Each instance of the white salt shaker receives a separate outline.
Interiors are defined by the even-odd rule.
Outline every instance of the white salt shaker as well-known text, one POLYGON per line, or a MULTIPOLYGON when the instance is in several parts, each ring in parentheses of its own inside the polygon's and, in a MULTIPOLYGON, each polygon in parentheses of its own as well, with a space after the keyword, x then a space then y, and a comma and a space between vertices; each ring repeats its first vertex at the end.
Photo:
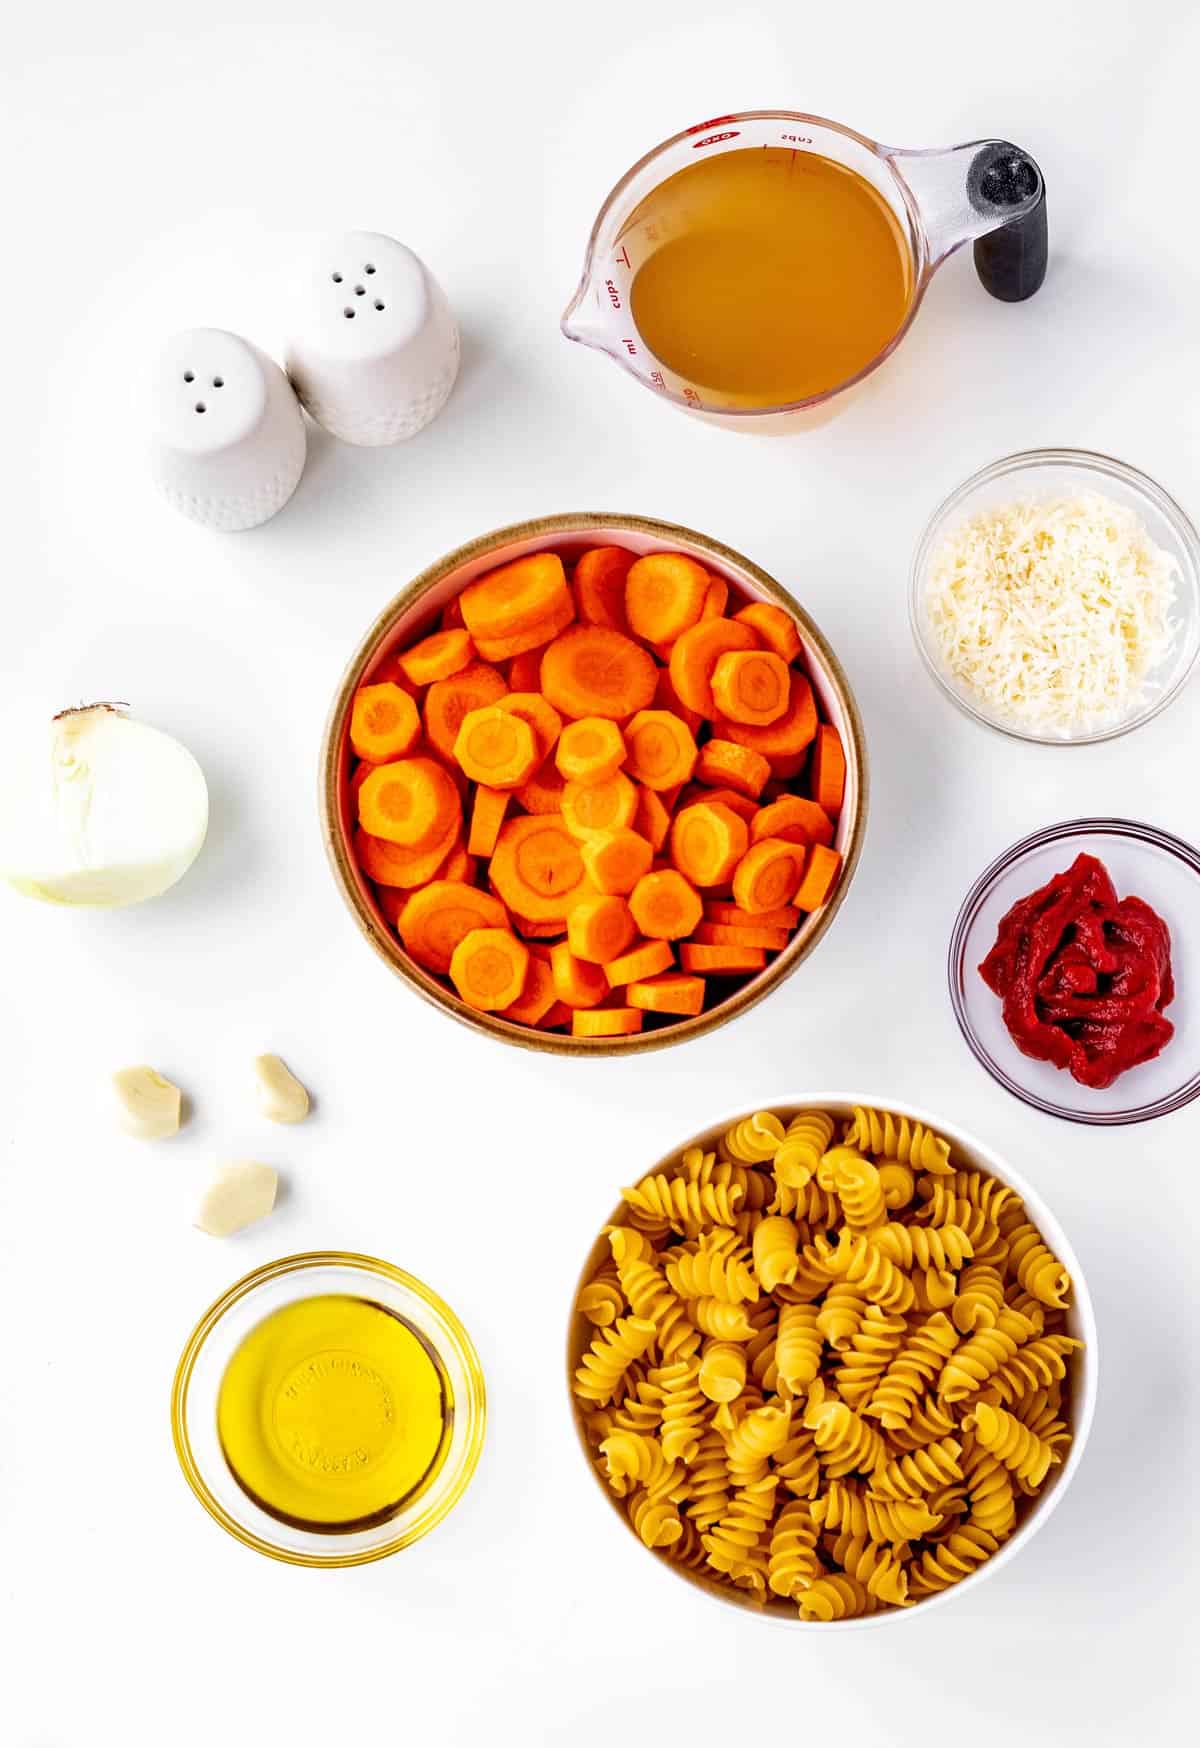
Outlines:
POLYGON ((399 241, 376 232, 352 231, 324 239, 299 277, 291 334, 286 347, 286 367, 298 395, 310 415, 335 436, 355 445, 389 445, 415 435, 440 412, 456 380, 460 356, 459 331, 443 291, 420 259, 399 241))
POLYGON ((290 384, 280 367, 246 339, 221 329, 199 328, 177 334, 162 348, 151 382, 152 466, 158 485, 169 502, 189 519, 221 531, 244 531, 269 519, 288 502, 304 470, 307 443, 304 419, 290 384))

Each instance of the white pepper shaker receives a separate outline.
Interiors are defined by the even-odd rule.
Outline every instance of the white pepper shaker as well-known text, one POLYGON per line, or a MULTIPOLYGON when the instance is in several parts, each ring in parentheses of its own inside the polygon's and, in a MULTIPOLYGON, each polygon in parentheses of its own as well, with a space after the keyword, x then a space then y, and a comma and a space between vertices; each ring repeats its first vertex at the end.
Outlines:
POLYGON ((265 522, 288 502, 304 470, 307 443, 304 419, 291 386, 281 368, 254 345, 236 334, 215 328, 197 328, 177 334, 163 348, 152 375, 152 466, 158 485, 169 502, 189 519, 221 531, 243 531, 265 522))
POLYGON ((420 259, 402 243, 376 232, 352 231, 324 239, 298 278, 292 331, 286 347, 286 367, 299 398, 312 417, 335 436, 356 445, 383 446, 414 436, 440 412, 456 380, 460 354, 458 327, 441 288, 420 259))

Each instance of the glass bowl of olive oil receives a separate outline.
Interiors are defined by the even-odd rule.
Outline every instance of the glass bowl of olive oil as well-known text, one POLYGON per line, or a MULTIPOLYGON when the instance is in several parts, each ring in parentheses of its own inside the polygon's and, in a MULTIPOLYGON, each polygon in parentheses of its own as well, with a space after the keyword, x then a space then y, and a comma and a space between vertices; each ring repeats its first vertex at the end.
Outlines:
POLYGON ((350 1253, 314 1252, 279 1259, 240 1279, 206 1311, 184 1348, 174 1382, 171 1413, 174 1444, 187 1482, 213 1518, 247 1547, 292 1564, 335 1568, 374 1561, 408 1546, 442 1521, 468 1486, 482 1448, 487 1410, 482 1369, 471 1339, 451 1309, 418 1280, 384 1261, 350 1253))

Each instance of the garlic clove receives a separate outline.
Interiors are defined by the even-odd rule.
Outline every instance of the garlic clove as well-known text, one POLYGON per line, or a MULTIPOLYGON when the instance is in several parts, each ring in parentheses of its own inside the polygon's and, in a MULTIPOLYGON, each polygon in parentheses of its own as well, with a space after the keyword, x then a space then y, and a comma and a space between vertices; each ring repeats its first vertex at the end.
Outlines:
POLYGON ((310 1103, 308 1092, 303 1085, 291 1072, 277 1054, 263 1054, 255 1059, 258 1104, 261 1112, 267 1119, 277 1123, 292 1124, 302 1122, 309 1113, 310 1103))
POLYGON ((202 1231, 215 1237, 227 1237, 269 1214, 274 1206, 279 1176, 275 1168, 257 1162, 245 1161, 228 1164, 220 1168, 201 1199, 193 1224, 202 1231))
POLYGON ((116 1072, 112 1077, 112 1085, 117 1101, 120 1124, 125 1133, 137 1139, 150 1140, 165 1138, 178 1132, 181 1120, 182 1095, 180 1089, 150 1066, 135 1065, 116 1072))

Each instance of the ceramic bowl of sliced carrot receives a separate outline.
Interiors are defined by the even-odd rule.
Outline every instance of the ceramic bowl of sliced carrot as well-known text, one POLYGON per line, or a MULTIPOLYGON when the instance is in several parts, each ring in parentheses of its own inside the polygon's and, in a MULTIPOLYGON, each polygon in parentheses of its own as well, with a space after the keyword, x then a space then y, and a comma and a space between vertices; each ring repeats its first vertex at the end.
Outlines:
POLYGON ((700 533, 637 517, 562 514, 476 539, 431 567, 385 609, 362 641, 341 682, 325 732, 321 802, 331 867, 344 898, 374 950, 419 993, 466 1024, 517 1045, 577 1054, 613 1054, 675 1043, 730 1020, 798 968, 831 924, 855 869, 865 825, 867 772, 860 716, 840 665, 814 623, 780 585, 747 559, 700 533))

